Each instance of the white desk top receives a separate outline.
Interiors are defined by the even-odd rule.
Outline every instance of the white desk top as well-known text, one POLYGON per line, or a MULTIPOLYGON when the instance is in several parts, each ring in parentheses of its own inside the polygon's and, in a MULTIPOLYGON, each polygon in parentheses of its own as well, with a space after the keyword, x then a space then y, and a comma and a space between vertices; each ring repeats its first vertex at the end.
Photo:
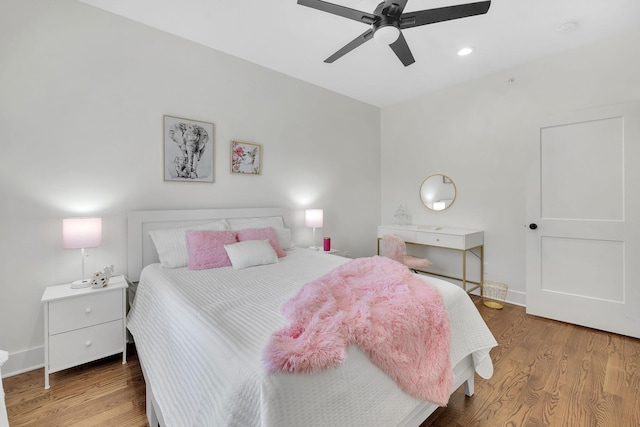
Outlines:
POLYGON ((413 224, 407 225, 402 225, 394 224, 392 225, 381 225, 378 227, 389 229, 395 229, 402 230, 419 232, 438 233, 443 234, 464 235, 482 232, 482 230, 461 228, 456 228, 444 226, 420 225, 413 224))

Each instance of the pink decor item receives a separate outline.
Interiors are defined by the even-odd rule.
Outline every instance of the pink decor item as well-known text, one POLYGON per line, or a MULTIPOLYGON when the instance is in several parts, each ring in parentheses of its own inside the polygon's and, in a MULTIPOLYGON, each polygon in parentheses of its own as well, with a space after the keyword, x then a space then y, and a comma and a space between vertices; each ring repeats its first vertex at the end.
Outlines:
POLYGON ((412 256, 406 254, 406 245, 403 239, 396 235, 390 234, 382 236, 382 240, 385 253, 387 257, 392 259, 405 265, 411 269, 421 269, 429 267, 431 263, 428 259, 412 256))
POLYGON ((325 275, 305 285, 294 297, 284 304, 282 312, 288 322, 288 326, 273 334, 263 352, 263 360, 269 372, 299 372, 310 373, 336 366, 344 360, 349 344, 355 344, 365 351, 374 363, 396 381, 401 389, 415 397, 442 405, 447 403, 453 382, 453 373, 450 363, 450 328, 448 316, 440 293, 433 287, 409 271, 404 265, 385 257, 376 256, 369 258, 359 258, 342 265, 325 275))
POLYGON ((257 229, 257 228, 237 230, 237 237, 238 241, 257 240, 263 240, 268 239, 270 244, 274 249, 279 258, 285 257, 287 252, 283 250, 279 242, 277 235, 275 231, 272 227, 268 227, 257 229))
POLYGON ((236 231, 215 231, 207 230, 197 231, 191 230, 186 232, 187 249, 188 259, 188 268, 192 270, 196 270, 216 268, 231 266, 231 262, 224 247, 227 244, 232 244, 237 242, 236 231))
POLYGON ((323 250, 326 251, 330 251, 331 247, 331 239, 327 237, 325 237, 323 241, 323 250))

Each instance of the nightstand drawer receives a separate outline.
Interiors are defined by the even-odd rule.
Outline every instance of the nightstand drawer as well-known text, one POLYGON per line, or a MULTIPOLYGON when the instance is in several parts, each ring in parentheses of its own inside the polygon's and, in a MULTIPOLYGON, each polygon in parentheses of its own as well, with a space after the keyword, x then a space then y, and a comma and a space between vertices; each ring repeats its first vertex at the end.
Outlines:
POLYGON ((73 330, 103 323, 123 318, 123 296, 122 292, 116 291, 83 295, 73 298, 62 299, 49 302, 49 335, 53 335, 73 330))
POLYGON ((465 249, 464 236, 450 235, 446 234, 430 233, 418 233, 416 241, 413 242, 425 245, 436 246, 448 248, 461 249, 465 249))
POLYGON ((115 321, 51 336, 49 342, 49 372, 53 372, 61 370, 121 352, 123 352, 123 320, 120 319, 115 321))

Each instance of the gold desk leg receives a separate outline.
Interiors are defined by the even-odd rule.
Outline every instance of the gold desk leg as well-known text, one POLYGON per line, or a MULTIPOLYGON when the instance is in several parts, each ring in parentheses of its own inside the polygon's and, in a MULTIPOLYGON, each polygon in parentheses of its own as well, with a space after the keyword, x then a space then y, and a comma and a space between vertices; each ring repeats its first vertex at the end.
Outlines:
POLYGON ((466 284, 466 260, 467 250, 463 250, 465 251, 462 251, 463 256, 462 275, 463 275, 462 278, 463 289, 466 293, 467 289, 466 284))
POLYGON ((480 284, 480 290, 481 296, 484 296, 483 292, 484 288, 483 284, 484 278, 484 248, 482 244, 480 247, 480 276, 479 280, 480 284))

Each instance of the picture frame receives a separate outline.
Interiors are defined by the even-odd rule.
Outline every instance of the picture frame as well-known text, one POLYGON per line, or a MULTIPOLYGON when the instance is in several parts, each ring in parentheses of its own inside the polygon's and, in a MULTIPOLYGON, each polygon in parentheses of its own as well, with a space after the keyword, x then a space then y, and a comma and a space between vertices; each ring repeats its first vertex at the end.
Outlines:
POLYGON ((206 122, 172 116, 163 115, 163 147, 164 181, 201 182, 213 183, 214 172, 213 123, 206 122))
POLYGON ((262 145, 252 143, 236 141, 231 141, 231 174, 239 174, 260 175, 262 172, 262 145))

